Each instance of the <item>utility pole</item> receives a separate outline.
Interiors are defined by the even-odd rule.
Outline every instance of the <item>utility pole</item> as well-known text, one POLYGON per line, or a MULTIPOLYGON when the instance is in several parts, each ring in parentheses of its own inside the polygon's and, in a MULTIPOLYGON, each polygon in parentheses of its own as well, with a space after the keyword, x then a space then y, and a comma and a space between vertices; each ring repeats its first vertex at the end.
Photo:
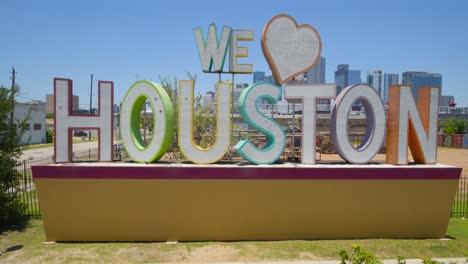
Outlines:
MULTIPOLYGON (((94 74, 92 72, 90 75, 91 79, 90 86, 90 97, 89 112, 90 116, 92 113, 92 101, 93 85, 93 78, 94 74)), ((91 141, 91 130, 89 130, 88 136, 88 140, 91 141)))
POLYGON ((15 84, 16 72, 14 66, 12 66, 12 80, 11 95, 11 99, 12 109, 10 119, 10 124, 12 127, 13 123, 14 116, 15 100, 15 93, 16 93, 15 89, 16 83, 15 84))

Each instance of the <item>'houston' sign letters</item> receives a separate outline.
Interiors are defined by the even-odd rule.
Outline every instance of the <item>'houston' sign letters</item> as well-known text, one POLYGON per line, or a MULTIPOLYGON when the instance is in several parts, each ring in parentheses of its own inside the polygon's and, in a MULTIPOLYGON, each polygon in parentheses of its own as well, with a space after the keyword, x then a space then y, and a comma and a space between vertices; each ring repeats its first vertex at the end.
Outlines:
MULTIPOLYGON (((408 145, 416 163, 425 164, 436 163, 437 113, 440 87, 421 87, 418 93, 418 98, 414 98, 410 86, 400 85, 389 88, 388 113, 387 119, 383 103, 374 88, 364 84, 352 85, 346 88, 336 97, 336 84, 288 84, 289 80, 314 67, 321 55, 322 44, 318 32, 311 25, 298 25, 294 19, 287 15, 278 15, 271 19, 264 28, 261 39, 262 50, 277 83, 255 83, 244 90, 238 101, 239 114, 248 124, 266 135, 267 143, 260 149, 248 139, 240 140, 234 147, 235 151, 245 159, 255 164, 271 164, 278 160, 284 150, 286 137, 282 127, 273 119, 259 112, 257 102, 263 98, 273 104, 277 102, 283 93, 286 99, 302 100, 303 106, 302 129, 302 163, 315 164, 316 100, 322 98, 332 98, 336 101, 331 114, 331 138, 339 155, 350 163, 365 164, 377 154, 386 139, 386 162, 390 164, 407 164, 407 151, 408 145), (363 141, 356 149, 348 139, 347 115, 356 100, 361 100, 366 112, 367 130, 363 141)), ((186 158, 197 164, 208 164, 217 162, 226 154, 231 143, 231 120, 232 84, 227 82, 219 82, 216 86, 216 139, 214 144, 207 148, 199 147, 193 140, 193 120, 194 84, 192 80, 180 80, 179 84, 178 103, 174 106, 165 90, 160 85, 147 81, 138 81, 129 88, 123 100, 120 119, 120 131, 123 144, 133 161, 144 163, 154 162, 162 158, 171 143, 174 125, 174 107, 178 108, 178 145, 186 158), (140 132, 140 110, 146 99, 151 103, 155 127, 152 132, 152 140, 148 145, 143 142, 140 132)), ((72 130, 93 128, 99 130, 99 161, 112 161, 113 93, 113 82, 99 81, 99 115, 77 115, 71 113, 72 81, 68 79, 54 78, 55 107, 55 158, 58 163, 71 162, 72 130)), ((200 28, 194 30, 203 72, 222 72, 226 57, 229 51, 229 73, 252 73, 252 64, 239 64, 237 58, 248 56, 248 49, 239 45, 239 41, 252 41, 254 35, 252 30, 235 30, 224 26, 221 36, 217 35, 216 25, 210 24, 206 38, 200 28)))

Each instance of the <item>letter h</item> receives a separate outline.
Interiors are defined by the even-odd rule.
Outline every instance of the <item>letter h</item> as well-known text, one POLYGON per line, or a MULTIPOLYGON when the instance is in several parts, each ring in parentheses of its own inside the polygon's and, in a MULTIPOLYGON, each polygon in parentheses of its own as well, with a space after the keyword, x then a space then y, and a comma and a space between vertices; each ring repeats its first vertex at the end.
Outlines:
POLYGON ((55 163, 72 162, 72 135, 73 130, 82 129, 97 129, 99 138, 98 145, 98 161, 113 161, 113 82, 107 81, 99 81, 98 115, 86 114, 73 114, 72 111, 72 80, 59 78, 54 78, 54 141, 55 163))

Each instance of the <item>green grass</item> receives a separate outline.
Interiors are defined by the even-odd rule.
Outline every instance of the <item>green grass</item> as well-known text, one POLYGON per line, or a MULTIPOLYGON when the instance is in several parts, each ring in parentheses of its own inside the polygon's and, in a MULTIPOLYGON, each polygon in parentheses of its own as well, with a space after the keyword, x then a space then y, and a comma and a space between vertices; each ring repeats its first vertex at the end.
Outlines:
POLYGON ((34 189, 27 192, 20 193, 19 196, 20 200, 24 203, 26 207, 25 209, 26 215, 40 215, 40 211, 39 204, 37 198, 37 194, 36 189, 34 189))
POLYGON ((43 144, 34 144, 21 146, 21 150, 23 151, 25 150, 38 149, 42 148, 53 147, 54 145, 54 143, 45 143, 43 144))
POLYGON ((468 209, 468 203, 467 201, 459 200, 455 200, 453 205, 452 206, 452 215, 456 216, 460 215, 464 212, 465 212, 465 216, 468 209))
POLYGON ((449 236, 453 236, 456 240, 459 240, 468 241, 468 219, 452 218, 448 227, 447 233, 449 236))
MULTIPOLYGON (((38 149, 42 148, 53 147, 54 145, 54 143, 46 143, 42 144, 37 144, 25 145, 21 146, 21 150, 23 151, 25 150, 38 149)), ((83 141, 79 138, 75 137, 77 138, 72 139, 74 144, 81 143, 93 142, 97 141, 97 139, 96 137, 92 137, 91 141, 83 141)), ((88 139, 87 136, 86 139, 88 139)))
POLYGON ((114 262, 118 263, 169 262, 242 261, 319 260, 339 260, 338 251, 342 249, 350 250, 352 246, 358 244, 381 259, 395 258, 400 255, 409 258, 468 257, 468 220, 452 218, 448 228, 448 235, 454 239, 447 240, 433 239, 378 239, 356 240, 330 240, 308 241, 301 240, 285 241, 199 242, 182 242, 175 245, 168 245, 164 243, 59 243, 52 245, 41 245, 45 239, 42 222, 38 220, 31 220, 28 227, 22 231, 5 231, 0 234, 0 252, 12 246, 23 246, 19 250, 3 254, 0 258, 0 262, 11 263, 22 263, 26 262, 43 263, 101 263, 114 262))

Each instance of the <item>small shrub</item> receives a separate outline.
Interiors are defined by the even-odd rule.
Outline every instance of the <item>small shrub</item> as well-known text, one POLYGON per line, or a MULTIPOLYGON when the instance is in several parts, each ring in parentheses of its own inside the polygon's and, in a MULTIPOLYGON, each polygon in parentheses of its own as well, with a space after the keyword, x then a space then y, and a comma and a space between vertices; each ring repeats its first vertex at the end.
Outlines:
POLYGON ((444 264, 444 262, 439 261, 431 259, 432 258, 426 258, 424 259, 423 259, 422 263, 425 264, 444 264))
POLYGON ((468 132, 468 123, 466 120, 454 118, 449 118, 451 119, 447 119, 440 122, 442 127, 443 127, 444 134, 450 135, 457 134, 463 134, 467 132, 468 132))
POLYGON ((53 143, 53 140, 54 134, 53 130, 49 129, 47 129, 46 132, 46 143, 53 143))
POLYGON ((353 250, 353 251, 351 255, 345 250, 341 250, 339 251, 340 259, 341 264, 382 264, 382 261, 379 259, 373 254, 365 250, 359 245, 352 246, 353 250))
POLYGON ((339 252, 340 259, 340 263, 342 264, 346 264, 346 261, 349 261, 349 256, 346 250, 342 249, 339 252))
POLYGON ((406 264, 406 258, 402 256, 397 256, 397 258, 398 264, 406 264))

